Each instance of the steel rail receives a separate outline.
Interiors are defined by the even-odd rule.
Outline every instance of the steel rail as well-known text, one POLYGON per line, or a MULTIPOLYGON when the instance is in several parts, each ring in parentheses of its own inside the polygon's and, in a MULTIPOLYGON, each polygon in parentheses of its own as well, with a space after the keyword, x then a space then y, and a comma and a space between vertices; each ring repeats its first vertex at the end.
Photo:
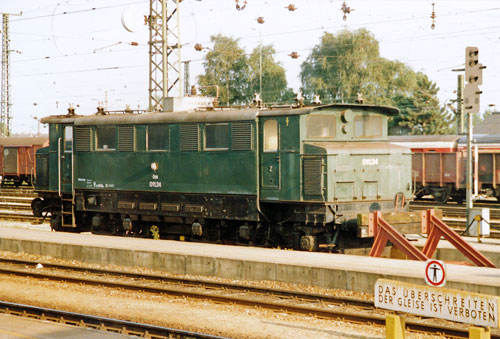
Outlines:
POLYGON ((0 313, 31 318, 82 327, 128 335, 160 339, 164 338, 195 339, 229 339, 224 337, 158 326, 127 321, 78 313, 63 311, 52 309, 33 306, 0 301, 0 313))
MULTIPOLYGON (((277 297, 286 297, 304 301, 315 301, 340 305, 346 305, 369 308, 373 307, 373 301, 367 300, 363 300, 345 296, 331 296, 313 293, 292 291, 281 289, 256 287, 242 284, 218 282, 214 282, 202 279, 191 278, 128 272, 113 270, 84 267, 18 259, 0 258, 0 263, 10 264, 35 267, 37 264, 41 264, 44 268, 51 268, 62 270, 74 271, 102 276, 105 275, 126 278, 136 280, 140 279, 142 283, 152 282, 155 283, 168 283, 182 285, 187 288, 194 287, 209 289, 222 289, 226 291, 247 292, 266 295, 271 295, 277 297)), ((82 278, 76 278, 59 275, 0 267, 0 273, 9 274, 9 273, 26 276, 31 276, 55 280, 61 280, 66 278, 70 282, 80 282, 82 278)), ((155 291, 150 287, 154 293, 164 293, 169 292, 175 295, 176 289, 161 288, 155 291)), ((90 284, 99 285, 103 285, 106 281, 100 282, 93 279, 88 279, 90 284)), ((144 285, 138 284, 136 289, 140 290, 144 290, 144 285)), ((135 289, 134 285, 124 284, 123 288, 129 287, 135 289)), ((111 282, 109 287, 115 287, 116 282, 111 282)), ((182 291, 179 295, 186 295, 182 291)))
MULTIPOLYGON (((94 278, 79 278, 35 272, 11 269, 0 269, 0 274, 9 274, 61 281, 90 284, 91 285, 142 291, 157 294, 164 294, 208 300, 223 303, 235 304, 297 314, 313 315, 321 318, 346 320, 354 322, 371 323, 383 326, 385 322, 385 316, 369 313, 343 311, 340 306, 335 309, 320 308, 332 300, 337 304, 340 298, 312 294, 271 289, 258 288, 239 285, 225 284, 187 279, 178 279, 183 283, 196 284, 201 283, 196 287, 217 288, 224 294, 216 294, 204 291, 197 291, 175 288, 146 286, 143 282, 134 284, 108 281, 94 278), (259 293, 276 296, 275 292, 279 295, 285 295, 291 298, 292 304, 282 300, 273 301, 268 297, 259 300, 246 296, 226 295, 232 286, 239 291, 259 291, 259 293), (297 305, 304 300, 310 301, 315 297, 320 307, 297 305)), ((425 323, 418 321, 406 321, 407 328, 411 330, 463 338, 468 338, 468 329, 464 328, 437 325, 425 323)), ((366 312, 367 305, 374 310, 373 302, 351 298, 340 297, 342 306, 357 306, 362 305, 366 312)), ((120 275, 118 271, 95 270, 96 274, 103 274, 120 275)), ((152 276, 132 273, 124 273, 129 278, 143 278, 152 276)), ((66 270, 70 266, 47 264, 46 268, 51 266, 66 270)), ((175 278, 160 276, 153 276, 159 279, 178 280, 175 278)), ((88 268, 77 267, 76 270, 89 272, 88 268)), ((500 338, 500 333, 493 333, 491 338, 500 338)), ((23 265, 29 261, 18 260, 23 265)), ((1 259, 4 263, 7 259, 1 259)))
MULTIPOLYGON (((466 221, 465 219, 466 215, 465 206, 456 204, 436 205, 436 202, 417 201, 415 202, 411 202, 409 206, 410 211, 419 211, 435 207, 443 211, 443 220, 448 225, 452 227, 459 232, 465 230, 466 221)), ((490 218, 489 222, 491 223, 490 238, 500 238, 500 230, 498 229, 500 226, 500 206, 498 202, 484 203, 474 203, 474 207, 489 207, 490 209, 490 218), (497 208, 492 208, 494 206, 497 208)))

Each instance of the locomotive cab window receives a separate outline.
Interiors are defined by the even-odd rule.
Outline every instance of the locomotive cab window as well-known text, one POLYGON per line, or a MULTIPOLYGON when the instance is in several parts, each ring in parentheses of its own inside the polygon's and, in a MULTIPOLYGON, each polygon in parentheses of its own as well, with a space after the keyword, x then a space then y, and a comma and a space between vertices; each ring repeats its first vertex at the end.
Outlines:
POLYGON ((97 150, 115 150, 116 148, 116 136, 115 127, 113 126, 97 126, 96 129, 96 139, 97 150))
POLYGON ((306 119, 306 124, 307 138, 314 139, 318 138, 322 139, 333 138, 335 137, 336 117, 329 115, 309 115, 306 119))
POLYGON ((147 147, 149 151, 153 151, 168 150, 169 148, 169 129, 168 125, 150 125, 147 129, 147 147))
POLYGON ((73 127, 71 126, 65 126, 64 129, 64 151, 67 152, 71 152, 73 148, 73 127))
POLYGON ((382 117, 378 116, 363 115, 359 115, 354 118, 354 127, 355 137, 367 138, 372 137, 381 137, 383 129, 382 126, 382 117))
POLYGON ((230 142, 229 133, 229 124, 210 124, 205 126, 205 150, 228 150, 230 142))
POLYGON ((277 120, 268 120, 264 122, 264 131, 263 129, 264 137, 263 148, 264 152, 274 152, 278 151, 278 124, 277 120))

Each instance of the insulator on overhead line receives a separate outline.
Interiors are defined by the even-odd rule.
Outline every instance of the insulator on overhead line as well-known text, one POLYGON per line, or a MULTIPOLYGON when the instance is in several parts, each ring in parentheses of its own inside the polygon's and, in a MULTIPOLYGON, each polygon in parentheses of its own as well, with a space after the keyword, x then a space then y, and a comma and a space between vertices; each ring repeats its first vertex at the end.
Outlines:
POLYGON ((255 106, 260 107, 262 106, 262 99, 260 97, 260 93, 254 93, 254 97, 252 102, 255 106))
POLYGON ((97 109, 96 115, 105 115, 104 107, 100 104, 102 103, 99 103, 97 109))
POLYGON ((259 17, 256 19, 259 24, 263 24, 265 21, 263 17, 259 17))
POLYGON ((294 4, 290 4, 284 8, 288 9, 290 11, 296 11, 294 10, 298 9, 294 4))
POLYGON ((240 0, 235 0, 236 5, 236 9, 238 10, 242 10, 245 9, 246 5, 247 5, 247 1, 246 0, 242 3, 244 4, 240 6, 239 1, 240 0))
POLYGON ((340 10, 342 11, 344 15, 343 16, 343 20, 346 21, 347 19, 347 14, 349 14, 355 9, 351 9, 351 7, 347 6, 346 2, 344 1, 340 10))
POLYGON ((301 91, 299 91, 296 96, 295 100, 298 106, 302 107, 304 104, 304 97, 302 95, 301 91))
POLYGON ((195 43, 194 49, 197 51, 201 51, 203 50, 203 46, 199 43, 197 43, 196 45, 195 43))
POLYGON ((432 20, 431 29, 434 29, 435 27, 435 21, 436 17, 435 10, 434 5, 435 7, 435 3, 432 3, 432 12, 430 17, 432 20))
POLYGON ((73 105, 74 104, 70 104, 68 108, 68 111, 67 116, 70 116, 75 115, 75 109, 73 105))
POLYGON ((300 56, 299 55, 298 53, 294 51, 295 52, 290 53, 289 55, 292 59, 296 59, 300 56))

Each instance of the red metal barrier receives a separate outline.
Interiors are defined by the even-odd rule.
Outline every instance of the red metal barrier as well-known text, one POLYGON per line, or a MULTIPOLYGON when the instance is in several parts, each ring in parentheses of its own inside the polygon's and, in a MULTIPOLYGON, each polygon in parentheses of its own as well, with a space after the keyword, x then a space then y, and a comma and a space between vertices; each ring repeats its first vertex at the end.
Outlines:
POLYGON ((410 258, 414 260, 425 261, 429 259, 427 256, 420 251, 401 234, 382 218, 380 210, 369 214, 369 234, 374 236, 374 243, 369 254, 371 257, 379 257, 387 244, 390 239, 392 244, 398 248, 410 258))
POLYGON ((422 215, 422 232, 428 234, 428 237, 423 249, 423 254, 428 257, 432 257, 436 249, 441 236, 447 240, 463 254, 478 266, 487 267, 496 267, 491 261, 475 249, 469 244, 461 238, 459 234, 454 231, 441 220, 434 215, 434 210, 430 209, 431 210, 424 211, 422 215))

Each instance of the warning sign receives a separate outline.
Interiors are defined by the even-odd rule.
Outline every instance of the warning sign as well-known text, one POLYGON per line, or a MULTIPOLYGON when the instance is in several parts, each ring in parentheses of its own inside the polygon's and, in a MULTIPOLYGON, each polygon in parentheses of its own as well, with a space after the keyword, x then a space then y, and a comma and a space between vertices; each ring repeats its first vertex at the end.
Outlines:
POLYGON ((375 306, 381 308, 425 316, 444 319, 488 327, 498 328, 498 318, 499 314, 498 301, 499 297, 464 291, 442 288, 437 288, 382 279, 378 279, 375 285, 375 306))
POLYGON ((426 282, 429 286, 438 287, 444 286, 446 282, 446 273, 445 266, 444 262, 437 260, 428 260, 425 270, 425 278, 426 282))

